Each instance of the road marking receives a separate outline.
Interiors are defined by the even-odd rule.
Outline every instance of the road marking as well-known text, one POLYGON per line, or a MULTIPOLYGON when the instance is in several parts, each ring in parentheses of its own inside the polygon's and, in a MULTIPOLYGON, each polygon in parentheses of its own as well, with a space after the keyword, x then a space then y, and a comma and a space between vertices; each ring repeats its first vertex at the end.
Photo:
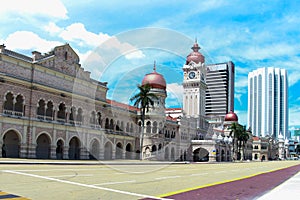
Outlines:
POLYGON ((47 176, 53 178, 68 177, 90 177, 94 175, 92 174, 73 174, 69 175, 63 175, 51 176, 47 176))
POLYGON ((96 184, 92 184, 97 186, 106 185, 121 184, 130 183, 137 182, 135 181, 137 180, 129 180, 129 181, 115 182, 111 182, 96 184))
POLYGON ((172 179, 173 178, 179 178, 182 176, 164 176, 166 177, 162 177, 154 178, 157 180, 172 179))
POLYGON ((20 172, 9 170, 3 170, 3 172, 15 174, 27 176, 53 181, 79 186, 91 188, 96 189, 113 192, 123 194, 140 197, 144 198, 157 199, 161 200, 165 200, 168 198, 156 197, 148 195, 141 194, 130 192, 119 190, 107 188, 91 185, 75 182, 53 178, 49 177, 32 174, 31 174, 20 172))
POLYGON ((15 170, 13 171, 26 172, 44 172, 59 171, 89 171, 94 170, 98 171, 102 170, 100 171, 105 170, 112 170, 110 169, 103 168, 97 169, 87 169, 89 168, 83 169, 67 169, 64 168, 60 169, 48 169, 42 170, 44 169, 36 170, 27 169, 21 170, 15 170))
POLYGON ((199 173, 195 174, 191 174, 190 176, 198 176, 207 175, 209 173, 199 173))
POLYGON ((221 173, 225 173, 227 171, 216 171, 218 172, 213 172, 217 174, 221 173))

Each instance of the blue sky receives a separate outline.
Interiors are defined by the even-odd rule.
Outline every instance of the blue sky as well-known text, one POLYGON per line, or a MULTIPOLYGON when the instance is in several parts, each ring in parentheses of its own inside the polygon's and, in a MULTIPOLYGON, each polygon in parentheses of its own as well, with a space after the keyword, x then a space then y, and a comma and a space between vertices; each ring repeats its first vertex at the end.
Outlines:
POLYGON ((37 50, 45 54, 57 45, 69 43, 80 56, 82 67, 91 72, 91 76, 95 79, 108 82, 109 90, 107 97, 126 103, 145 74, 152 72, 153 62, 157 62, 157 71, 165 76, 168 86, 168 95, 167 106, 172 107, 181 106, 182 90, 182 66, 196 37, 208 64, 222 62, 232 61, 236 64, 235 91, 235 111, 238 115, 241 124, 247 124, 247 76, 250 71, 262 67, 278 67, 287 69, 289 80, 289 124, 291 129, 300 126, 300 109, 299 105, 300 97, 300 72, 299 68, 300 60, 300 22, 299 1, 284 1, 280 0, 268 1, 255 0, 251 1, 236 0, 184 1, 157 1, 153 0, 135 1, 119 1, 113 0, 107 1, 87 0, 83 1, 65 0, 31 0, 23 1, 11 0, 1 4, 0 11, 0 43, 4 43, 7 48, 31 56, 31 51, 37 50))

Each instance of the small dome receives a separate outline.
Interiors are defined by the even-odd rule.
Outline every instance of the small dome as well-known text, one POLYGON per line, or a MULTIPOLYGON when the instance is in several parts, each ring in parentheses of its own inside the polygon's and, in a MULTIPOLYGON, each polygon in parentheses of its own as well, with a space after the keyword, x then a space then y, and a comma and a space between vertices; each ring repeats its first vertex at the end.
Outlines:
POLYGON ((165 91, 166 87, 166 82, 163 76, 163 75, 160 74, 156 72, 156 67, 154 63, 154 67, 153 72, 145 75, 142 81, 142 85, 144 85, 148 84, 153 88, 164 89, 165 91))
POLYGON ((205 62, 205 58, 204 57, 199 51, 200 48, 198 44, 197 45, 197 41, 195 41, 195 42, 192 48, 190 48, 194 51, 192 52, 188 55, 186 60, 186 64, 188 64, 192 61, 196 63, 196 64, 200 63, 204 63, 205 62))
POLYGON ((233 121, 237 122, 238 121, 238 117, 234 112, 230 111, 227 115, 226 113, 225 120, 226 121, 233 121))

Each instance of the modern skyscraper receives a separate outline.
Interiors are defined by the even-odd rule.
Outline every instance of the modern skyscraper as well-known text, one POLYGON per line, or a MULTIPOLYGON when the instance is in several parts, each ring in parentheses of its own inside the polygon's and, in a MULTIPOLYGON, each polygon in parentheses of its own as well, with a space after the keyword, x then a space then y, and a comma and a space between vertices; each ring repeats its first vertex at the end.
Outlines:
POLYGON ((213 64, 207 65, 206 84, 207 84, 206 95, 205 112, 206 116, 212 116, 210 117, 219 116, 224 116, 231 111, 234 111, 234 83, 235 71, 233 62, 230 61, 225 63, 213 64))
POLYGON ((285 69, 273 68, 269 68, 260 68, 249 73, 248 76, 248 124, 251 129, 253 134, 257 136, 266 136, 268 135, 278 139, 280 132, 285 138, 288 134, 288 84, 287 73, 285 69))

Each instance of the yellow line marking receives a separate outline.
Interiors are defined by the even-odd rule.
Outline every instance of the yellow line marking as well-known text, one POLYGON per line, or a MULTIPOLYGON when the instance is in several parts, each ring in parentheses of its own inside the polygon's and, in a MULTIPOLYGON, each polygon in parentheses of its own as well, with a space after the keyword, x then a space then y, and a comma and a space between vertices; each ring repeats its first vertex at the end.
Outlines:
POLYGON ((8 193, 0 191, 0 193, 1 197, 3 195, 7 195, 8 193))
POLYGON ((203 188, 213 186, 222 184, 227 183, 244 179, 250 178, 255 176, 272 172, 291 167, 293 167, 294 166, 290 166, 288 167, 284 167, 276 169, 270 170, 269 170, 265 172, 256 173, 251 175, 246 176, 233 179, 221 181, 208 184, 184 189, 171 192, 159 195, 157 196, 160 197, 166 197, 174 195, 181 193, 188 192, 194 190, 203 188))

